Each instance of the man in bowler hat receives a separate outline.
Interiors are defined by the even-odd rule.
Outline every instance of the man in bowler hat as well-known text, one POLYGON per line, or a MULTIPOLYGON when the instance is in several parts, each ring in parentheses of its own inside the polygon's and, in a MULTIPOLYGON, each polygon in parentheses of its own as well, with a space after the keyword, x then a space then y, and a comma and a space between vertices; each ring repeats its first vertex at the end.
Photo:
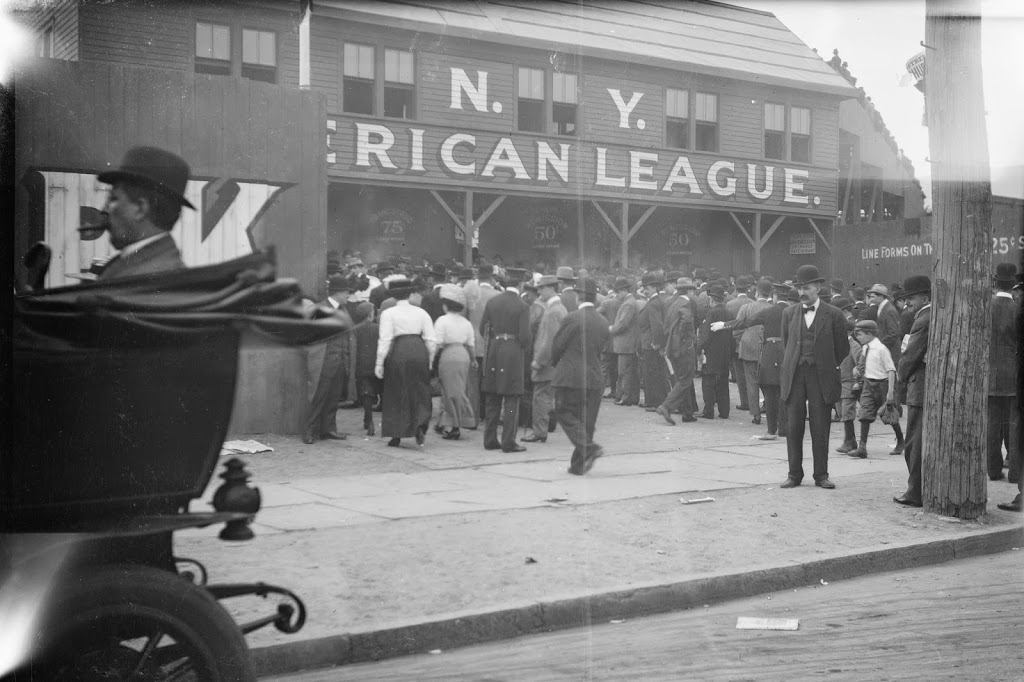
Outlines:
POLYGON ((1017 318, 1020 307, 1010 293, 1016 282, 1017 266, 1012 263, 998 263, 993 281, 994 294, 990 308, 991 328, 989 363, 990 367, 987 406, 988 435, 987 450, 988 471, 990 480, 1000 480, 1004 477, 1002 447, 1005 443, 1010 467, 1009 474, 1011 483, 1016 483, 1021 475, 1017 463, 1017 452, 1020 446, 1017 436, 1020 414, 1016 396, 1018 370, 1016 361, 1019 341, 1016 328, 1017 318))
POLYGON ((134 147, 126 153, 119 168, 98 174, 98 181, 112 185, 102 211, 108 223, 110 244, 120 252, 110 260, 99 275, 102 280, 142 275, 184 268, 180 253, 170 233, 180 216, 182 207, 195 208, 184 196, 189 176, 189 167, 183 159, 167 151, 153 147, 134 147))
POLYGON ((892 498, 899 504, 914 507, 922 507, 921 453, 924 399, 926 383, 926 370, 928 359, 928 341, 930 326, 930 301, 931 283, 929 277, 922 275, 914 275, 905 279, 903 296, 907 308, 914 311, 914 320, 906 347, 902 353, 897 368, 897 374, 900 385, 900 393, 905 395, 905 403, 907 407, 907 429, 905 441, 904 454, 909 473, 907 490, 903 494, 892 498))
POLYGON ((593 308, 597 293, 597 284, 592 278, 579 281, 580 300, 577 310, 566 316, 552 342, 551 362, 556 367, 552 384, 555 389, 555 416, 574 446, 568 473, 575 475, 585 475, 602 454, 602 449, 593 440, 596 422, 604 386, 604 378, 601 362, 601 353, 609 337, 607 320, 593 308))
POLYGON ((817 294, 823 279, 814 265, 804 265, 797 269, 795 281, 800 304, 783 310, 782 331, 783 357, 780 374, 781 397, 787 408, 787 446, 789 462, 789 476, 779 487, 790 488, 800 485, 803 477, 803 441, 806 417, 810 424, 813 459, 813 476, 817 487, 831 489, 835 487, 828 477, 828 445, 832 408, 841 395, 840 362, 849 351, 845 315, 838 309, 820 300, 817 294))

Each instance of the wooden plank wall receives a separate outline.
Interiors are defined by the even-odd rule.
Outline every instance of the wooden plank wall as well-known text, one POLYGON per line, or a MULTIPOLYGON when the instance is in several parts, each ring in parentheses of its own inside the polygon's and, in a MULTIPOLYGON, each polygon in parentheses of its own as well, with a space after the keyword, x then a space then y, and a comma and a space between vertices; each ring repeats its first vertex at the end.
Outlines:
MULTIPOLYGON (((142 144, 161 146, 188 160, 194 179, 222 178, 278 183, 283 189, 255 226, 256 247, 277 246, 279 275, 297 278, 312 298, 321 294, 326 248, 326 170, 324 138, 326 111, 321 94, 234 78, 197 75, 190 72, 97 63, 33 60, 16 78, 16 246, 18 257, 39 234, 30 229, 28 191, 21 181, 40 169, 61 178, 65 189, 48 198, 54 210, 45 220, 61 222, 63 231, 52 224, 44 231, 54 237, 61 261, 53 267, 64 268, 66 257, 90 258, 103 242, 80 253, 79 245, 62 242, 78 224, 78 207, 95 199, 96 187, 83 185, 80 179, 117 163, 128 148, 142 144)), ((237 405, 239 409, 232 431, 296 431, 305 405, 304 374, 292 379, 300 364, 293 350, 261 349, 241 358, 237 405), (297 392, 294 384, 301 383, 304 391, 297 392)), ((220 244, 222 256, 230 257, 239 244, 220 244)), ((189 240, 178 237, 187 254, 189 240)))
MULTIPOLYGON (((51 26, 54 31, 54 59, 75 61, 79 58, 79 0, 57 0, 56 2, 40 3, 21 14, 21 19, 26 29, 33 34, 33 38, 51 26)), ((32 48, 34 53, 35 44, 32 48)))

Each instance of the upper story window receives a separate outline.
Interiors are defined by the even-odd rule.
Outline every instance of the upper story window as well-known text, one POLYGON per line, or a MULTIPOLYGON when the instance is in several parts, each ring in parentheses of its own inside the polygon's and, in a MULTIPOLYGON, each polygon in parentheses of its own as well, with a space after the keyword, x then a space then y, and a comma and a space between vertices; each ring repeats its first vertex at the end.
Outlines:
POLYGON ((545 73, 544 69, 518 68, 518 96, 517 100, 518 118, 518 130, 533 132, 546 132, 544 111, 545 103, 545 73))
POLYGON ((787 128, 787 108, 785 104, 765 103, 764 134, 764 155, 766 159, 787 160, 804 163, 811 163, 811 112, 809 108, 793 106, 789 108, 789 116, 787 128))
POLYGON ((349 113, 365 114, 374 115, 375 47, 351 43, 345 43, 343 58, 343 111, 349 113))
POLYGON ((578 131, 577 120, 578 96, 578 79, 576 74, 553 72, 553 98, 552 118, 556 134, 563 135, 576 135, 578 131))
POLYGON ((384 54, 384 116, 388 117, 408 119, 414 118, 415 106, 415 64, 413 52, 390 49, 385 49, 384 54))
POLYGON ((37 36, 37 56, 43 58, 53 58, 55 51, 55 42, 53 21, 37 36))
POLYGON ((202 22, 197 22, 196 27, 195 56, 195 72, 217 75, 231 75, 231 30, 229 26, 202 22))
POLYGON ((689 91, 667 88, 665 101, 666 105, 666 129, 665 134, 666 146, 676 148, 685 149, 689 148, 689 124, 690 120, 689 107, 689 91))
POLYGON ((698 92, 695 99, 695 148, 697 151, 718 152, 718 95, 698 92))
POLYGON ((277 81, 277 66, 276 33, 272 31, 267 31, 248 29, 242 29, 242 59, 241 76, 248 78, 273 83, 277 81))
POLYGON ((764 108, 764 158, 769 159, 786 160, 786 109, 785 104, 765 103, 764 108))
POLYGON ((809 108, 793 106, 791 110, 791 160, 797 162, 810 163, 811 159, 811 112, 809 108))

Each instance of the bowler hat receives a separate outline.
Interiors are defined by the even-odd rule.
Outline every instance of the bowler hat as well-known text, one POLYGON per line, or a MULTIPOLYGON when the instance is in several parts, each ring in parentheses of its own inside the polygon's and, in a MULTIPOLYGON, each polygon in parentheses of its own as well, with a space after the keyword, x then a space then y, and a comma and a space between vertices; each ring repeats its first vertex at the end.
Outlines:
POLYGON ((615 280, 614 291, 631 290, 634 285, 631 280, 623 277, 620 277, 615 280))
POLYGON ((887 298, 891 297, 890 291, 887 287, 880 283, 876 283, 869 289, 868 289, 866 293, 872 293, 883 296, 887 298))
POLYGON ((550 275, 543 275, 537 282, 537 288, 546 287, 553 287, 558 285, 560 281, 556 276, 550 275))
POLYGON ((570 281, 576 281, 575 273, 572 267, 568 266, 562 266, 557 268, 556 272, 556 276, 559 280, 570 281))
POLYGON ((766 279, 761 279, 757 284, 757 291, 758 295, 762 296, 767 297, 771 295, 773 290, 773 286, 771 282, 766 279))
POLYGON ((788 285, 784 283, 776 282, 772 284, 775 292, 781 296, 787 294, 792 288, 788 285))
POLYGON ((665 278, 666 282, 675 282, 683 276, 681 272, 673 270, 674 271, 669 271, 665 274, 665 278))
POLYGON ((444 264, 438 263, 434 263, 430 268, 429 274, 432 276, 437 277, 443 278, 447 276, 448 272, 447 268, 444 264))
POLYGON ((865 297, 866 293, 863 287, 853 286, 851 292, 855 300, 862 301, 865 297))
POLYGON ((642 277, 641 283, 643 286, 664 284, 665 280, 664 273, 659 270, 644 273, 642 277))
POLYGON ((581 279, 578 283, 577 290, 581 292, 585 296, 596 296, 598 290, 597 281, 589 277, 581 279))
POLYGON ((409 292, 415 291, 417 287, 415 283, 404 276, 399 275, 389 280, 385 285, 387 292, 391 294, 409 292))
POLYGON ((994 281, 999 284, 1012 285, 1016 282, 1017 270, 1016 264, 1008 262, 996 263, 996 269, 994 277, 994 281))
POLYGON ((813 265, 806 265, 798 267, 795 277, 795 286, 799 287, 805 285, 823 283, 825 280, 820 275, 817 267, 813 265))
POLYGON ((725 297, 725 290, 723 286, 719 284, 713 284, 709 289, 708 293, 709 297, 717 301, 722 301, 725 297))
POLYGON ((494 266, 490 264, 481 264, 478 268, 478 274, 480 279, 491 279, 494 275, 494 266))
POLYGON ((829 283, 830 287, 834 293, 842 293, 844 289, 844 284, 843 280, 839 279, 834 279, 829 283))
POLYGON ((800 295, 799 291, 795 288, 790 288, 786 294, 786 300, 793 302, 800 302, 800 295))
POLYGON ((736 288, 745 290, 754 285, 754 281, 752 277, 745 275, 738 276, 735 281, 736 288))
POLYGON ((917 294, 931 294, 931 281, 929 277, 924 275, 911 275, 904 280, 901 298, 905 298, 917 294))
POLYGON ((682 277, 677 280, 677 288, 680 290, 695 290, 696 288, 693 282, 690 278, 682 277))
POLYGON ((457 278, 462 279, 468 280, 473 279, 474 275, 473 269, 468 267, 463 267, 457 270, 457 278))
POLYGON ((101 182, 109 184, 128 182, 158 190, 178 200, 180 204, 192 209, 196 208, 184 196, 189 176, 189 167, 183 159, 168 151, 154 147, 134 147, 126 152, 118 168, 100 173, 96 178, 101 182))
POLYGON ((708 278, 708 274, 706 270, 698 268, 694 272, 694 276, 696 279, 707 280, 708 278))
POLYGON ((328 293, 337 293, 343 291, 351 291, 349 284, 349 279, 346 275, 334 274, 329 277, 328 282, 328 293))

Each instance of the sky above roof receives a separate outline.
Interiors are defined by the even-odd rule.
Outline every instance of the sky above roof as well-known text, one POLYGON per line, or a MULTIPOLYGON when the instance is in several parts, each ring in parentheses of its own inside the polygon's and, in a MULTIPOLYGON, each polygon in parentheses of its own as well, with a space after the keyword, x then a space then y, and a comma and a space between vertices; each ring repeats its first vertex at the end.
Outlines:
MULTIPOLYGON (((924 96, 911 85, 900 85, 907 59, 924 50, 920 44, 925 34, 925 0, 868 0, 819 0, 814 2, 795 0, 731 0, 733 4, 772 12, 784 24, 826 60, 836 47, 857 82, 871 98, 897 142, 912 162, 930 203, 931 196, 928 131, 922 124, 924 96)), ((1020 122, 1024 104, 1019 43, 1024 34, 1024 0, 982 0, 982 61, 987 130, 993 194, 1024 199, 1024 127, 1020 122)))

